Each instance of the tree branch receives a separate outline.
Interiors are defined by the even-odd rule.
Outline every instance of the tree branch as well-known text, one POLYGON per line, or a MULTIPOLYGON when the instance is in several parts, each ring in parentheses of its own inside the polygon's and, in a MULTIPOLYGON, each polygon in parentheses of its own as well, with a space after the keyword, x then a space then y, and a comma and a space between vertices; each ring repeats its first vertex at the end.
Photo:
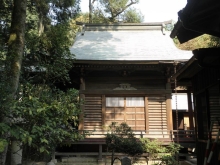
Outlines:
MULTIPOLYGON (((132 5, 136 4, 140 1, 136 0, 133 0, 135 1, 131 0, 131 2, 127 5, 119 12, 114 15, 112 8, 109 7, 112 17, 109 18, 112 20, 113 20, 119 15, 122 13, 128 8, 132 5)), ((109 6, 110 6, 110 5, 109 4, 109 6)))

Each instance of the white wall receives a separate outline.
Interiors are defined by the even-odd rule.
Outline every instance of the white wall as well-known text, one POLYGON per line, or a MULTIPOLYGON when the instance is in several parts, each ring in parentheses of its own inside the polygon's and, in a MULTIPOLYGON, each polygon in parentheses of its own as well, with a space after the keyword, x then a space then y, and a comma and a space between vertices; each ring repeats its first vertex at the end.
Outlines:
MULTIPOLYGON (((187 95, 186 93, 177 93, 177 109, 180 110, 188 110, 188 106, 187 95)), ((172 95, 172 109, 175 110, 176 108, 176 95, 174 92, 172 95)))

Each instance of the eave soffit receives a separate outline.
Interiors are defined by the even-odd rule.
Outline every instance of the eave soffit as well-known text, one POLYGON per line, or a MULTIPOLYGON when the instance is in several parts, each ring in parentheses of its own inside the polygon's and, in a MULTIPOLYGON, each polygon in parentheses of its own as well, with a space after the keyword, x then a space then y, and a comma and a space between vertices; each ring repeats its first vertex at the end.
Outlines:
POLYGON ((185 8, 184 8, 178 12, 178 21, 175 25, 170 35, 171 38, 177 37, 181 43, 187 42, 189 40, 199 36, 203 34, 209 34, 215 36, 220 37, 220 1, 218 0, 188 0, 187 4, 186 4, 185 8))
POLYGON ((202 49, 197 49, 192 51, 194 55, 187 63, 176 72, 176 74, 172 75, 171 78, 173 80, 177 79, 179 81, 186 79, 190 80, 194 75, 204 68, 215 68, 219 69, 220 67, 220 48, 200 48, 202 49))

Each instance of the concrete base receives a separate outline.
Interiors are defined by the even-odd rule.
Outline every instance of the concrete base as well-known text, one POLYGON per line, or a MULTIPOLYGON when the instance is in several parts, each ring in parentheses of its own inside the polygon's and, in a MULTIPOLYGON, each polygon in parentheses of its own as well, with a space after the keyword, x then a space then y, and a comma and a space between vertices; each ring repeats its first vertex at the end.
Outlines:
MULTIPOLYGON (((103 159, 98 161, 97 156, 84 157, 82 156, 80 157, 66 157, 61 159, 61 162, 57 162, 56 165, 111 165, 111 157, 107 156, 103 156, 103 159)), ((136 162, 132 163, 135 165, 147 165, 147 161, 146 158, 142 157, 138 159, 137 158, 136 162)), ((116 159, 114 163, 114 165, 121 165, 121 161, 117 159, 116 159)))

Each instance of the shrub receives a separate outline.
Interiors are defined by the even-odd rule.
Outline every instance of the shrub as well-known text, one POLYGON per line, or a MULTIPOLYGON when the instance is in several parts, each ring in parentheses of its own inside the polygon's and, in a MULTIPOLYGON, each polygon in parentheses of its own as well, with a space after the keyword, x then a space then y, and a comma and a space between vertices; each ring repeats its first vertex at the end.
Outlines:
POLYGON ((154 161, 154 164, 157 165, 173 165, 177 164, 177 162, 175 158, 175 156, 179 151, 182 147, 178 144, 173 142, 166 146, 164 146, 163 147, 162 142, 158 141, 158 139, 153 139, 153 140, 146 138, 142 138, 141 141, 143 145, 144 149, 144 151, 149 153, 150 157, 149 155, 150 160, 154 161), (159 161, 159 163, 156 163, 155 160, 159 161))

